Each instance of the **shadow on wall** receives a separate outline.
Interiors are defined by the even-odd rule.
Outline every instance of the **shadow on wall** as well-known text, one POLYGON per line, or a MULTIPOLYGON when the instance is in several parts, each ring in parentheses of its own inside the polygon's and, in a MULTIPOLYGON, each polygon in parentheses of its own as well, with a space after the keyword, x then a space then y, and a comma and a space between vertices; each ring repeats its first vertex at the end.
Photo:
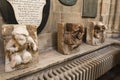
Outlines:
MULTIPOLYGON (((119 38, 120 36, 120 21, 118 26, 119 28, 119 38)), ((119 22, 120 20, 120 15, 119 17, 119 22)))
POLYGON ((3 40, 1 37, 1 33, 0 36, 0 59, 4 58, 4 54, 2 53, 4 53, 3 40))
POLYGON ((4 49, 3 42, 4 44, 1 33, 2 31, 1 32, 1 27, 3 23, 3 19, 1 13, 0 14, 0 62, 1 60, 2 59, 3 61, 4 59, 1 58, 5 58, 4 57, 4 53, 3 55, 4 51, 4 49))
POLYGON ((87 28, 85 26, 84 33, 82 41, 85 43, 86 43, 86 38, 87 32, 87 28))

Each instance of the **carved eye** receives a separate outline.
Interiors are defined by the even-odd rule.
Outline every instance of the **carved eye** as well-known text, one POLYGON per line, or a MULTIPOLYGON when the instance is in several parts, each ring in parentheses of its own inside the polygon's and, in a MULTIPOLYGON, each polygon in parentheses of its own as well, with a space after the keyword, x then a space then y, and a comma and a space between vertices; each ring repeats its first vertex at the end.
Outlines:
POLYGON ((15 43, 13 46, 14 47, 16 47, 15 43))
POLYGON ((95 26, 94 29, 96 30, 100 30, 100 27, 99 26, 95 26))
POLYGON ((105 26, 102 26, 102 29, 105 30, 105 26))

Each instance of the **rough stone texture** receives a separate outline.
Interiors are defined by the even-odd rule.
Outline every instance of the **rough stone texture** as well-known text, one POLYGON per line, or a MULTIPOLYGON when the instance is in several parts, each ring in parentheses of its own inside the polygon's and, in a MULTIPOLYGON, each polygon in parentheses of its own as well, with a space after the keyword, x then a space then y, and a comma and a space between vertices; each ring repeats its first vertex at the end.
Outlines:
POLYGON ((108 20, 108 24, 107 24, 109 29, 108 30, 107 32, 109 33, 107 33, 108 37, 119 37, 120 35, 119 31, 120 33, 120 19, 119 21, 120 17, 120 8, 119 10, 120 6, 120 1, 118 0, 111 0, 110 3, 107 3, 111 6, 110 7, 108 15, 109 14, 108 20))
POLYGON ((115 16, 114 23, 113 32, 115 32, 119 35, 117 36, 120 37, 120 1, 118 0, 116 1, 116 5, 115 16))
POLYGON ((4 67, 2 65, 5 63, 0 63, 1 64, 0 67, 1 67, 0 70, 0 80, 13 79, 11 80, 17 79, 21 77, 25 77, 24 76, 32 74, 39 71, 44 70, 44 69, 54 65, 56 65, 60 63, 64 62, 68 60, 70 60, 76 57, 84 55, 87 53, 92 52, 106 46, 112 45, 110 44, 115 43, 120 44, 120 41, 117 40, 107 39, 105 43, 97 46, 93 46, 86 44, 82 43, 84 44, 81 44, 81 47, 80 45, 76 54, 64 55, 61 54, 55 50, 52 50, 39 54, 39 63, 37 64, 32 65, 28 68, 27 68, 20 70, 15 71, 7 73, 4 72, 4 67))
POLYGON ((79 47, 79 46, 82 42, 83 35, 84 33, 84 29, 83 25, 81 25, 73 23, 59 23, 58 26, 58 37, 57 35, 58 39, 57 37, 58 41, 57 39, 58 43, 58 51, 64 54, 70 54, 72 50, 73 50, 78 47, 79 47))
MULTIPOLYGON (((120 24, 119 19, 118 21, 119 17, 119 16, 114 13, 120 14, 120 10, 119 8, 120 4, 120 0, 98 0, 97 17, 95 18, 84 18, 80 17, 82 16, 83 0, 78 0, 76 4, 74 6, 70 6, 72 7, 62 5, 58 0, 49 0, 51 1, 50 5, 51 5, 50 9, 50 13, 48 21, 43 31, 38 35, 39 43, 39 53, 40 55, 42 50, 42 52, 50 49, 54 47, 56 48, 57 44, 57 24, 59 23, 63 23, 61 22, 66 23, 67 22, 76 23, 83 23, 85 27, 89 27, 89 26, 88 22, 93 21, 99 21, 101 17, 100 15, 102 14, 103 18, 103 23, 108 26, 107 37, 112 37, 113 35, 114 26, 115 28, 116 26, 115 30, 117 33, 116 29, 120 28, 119 27, 118 25, 120 24), (116 16, 117 19, 115 19, 115 14, 116 16), (104 9, 108 9, 106 10, 104 12, 104 9), (108 19, 108 24, 107 22, 108 19), (102 2, 102 6, 101 5, 102 2), (110 9, 109 7, 110 5, 110 9), (100 8, 102 7, 102 9, 100 8), (117 10, 116 8, 117 6, 117 10), (114 25, 115 24, 117 25, 114 25)), ((3 20, 1 14, 0 17, 0 62, 4 62, 3 56, 4 58, 3 48, 3 44, 2 46, 3 41, 1 37, 1 28, 2 24, 5 24, 3 20)), ((120 33, 120 30, 118 30, 119 31, 120 33)))
POLYGON ((44 33, 40 35, 38 35, 38 44, 39 48, 38 46, 39 50, 40 55, 41 53, 44 52, 45 52, 49 50, 54 48, 55 50, 57 46, 57 33, 56 32, 54 33, 44 33))
POLYGON ((38 58, 37 59, 38 50, 38 46, 37 46, 38 44, 36 32, 36 26, 28 25, 3 25, 2 28, 2 33, 4 41, 5 58, 5 71, 8 72, 19 69, 25 68, 30 66, 31 65, 36 63, 38 58))
POLYGON ((89 27, 87 29, 87 43, 93 45, 98 45, 105 42, 105 37, 106 33, 105 33, 107 28, 106 27, 102 22, 89 22, 89 27))
MULTIPOLYGON (((54 39, 56 36, 57 28, 57 24, 59 23, 63 23, 61 22, 65 23, 69 22, 70 23, 83 23, 85 27, 89 27, 89 26, 88 22, 91 21, 99 21, 101 13, 104 19, 105 18, 104 20, 103 18, 103 23, 107 25, 109 29, 108 32, 109 33, 108 37, 111 37, 112 36, 111 27, 114 27, 114 21, 115 9, 116 1, 118 1, 117 4, 119 4, 119 0, 98 0, 97 15, 97 17, 95 18, 82 18, 82 12, 83 4, 83 0, 78 0, 76 4, 73 6, 65 6, 61 4, 58 0, 51 0, 50 5, 51 5, 50 8, 50 13, 48 21, 44 29, 39 35, 38 39, 43 41, 39 43, 48 43, 43 45, 45 46, 40 46, 39 48, 40 52, 41 50, 43 51, 50 47, 50 48, 52 47, 56 47, 57 45, 56 39, 54 39), (110 5, 110 9, 105 7, 109 7, 110 5), (108 20, 108 23, 106 23, 107 21, 105 20, 108 20), (51 44, 54 42, 56 44, 51 44), (47 37, 42 37, 42 36, 46 36, 47 37), (105 5, 107 4, 108 6, 105 5), (103 10, 106 9, 105 11, 103 10), (102 6, 101 5, 102 2, 102 6), (102 7, 102 9, 100 8, 102 7), (48 41, 50 42, 47 42, 48 41)), ((0 28, 3 23, 4 25, 2 18, 0 14, 0 28)), ((117 12, 119 9, 120 8, 117 8, 117 12)))

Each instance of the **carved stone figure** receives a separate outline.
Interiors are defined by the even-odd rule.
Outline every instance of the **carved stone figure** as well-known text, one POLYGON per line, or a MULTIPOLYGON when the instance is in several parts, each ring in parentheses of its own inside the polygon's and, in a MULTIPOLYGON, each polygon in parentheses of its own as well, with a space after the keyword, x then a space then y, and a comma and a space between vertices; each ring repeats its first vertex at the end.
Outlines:
POLYGON ((26 25, 3 25, 2 28, 2 32, 4 40, 5 56, 5 71, 7 72, 12 71, 18 69, 24 68, 29 66, 31 64, 36 63, 33 61, 37 61, 38 60, 33 58, 36 58, 38 50, 37 42, 36 29, 37 29, 36 26, 26 25))
POLYGON ((105 39, 105 32, 107 28, 108 27, 104 26, 106 25, 101 22, 90 22, 89 26, 87 30, 87 43, 91 44, 92 45, 98 45, 102 43, 104 43, 105 39))
POLYGON ((83 25, 79 25, 74 23, 67 23, 65 24, 58 24, 58 51, 62 52, 64 54, 70 54, 71 51, 76 48, 82 43, 82 39, 84 32, 84 30, 83 25))

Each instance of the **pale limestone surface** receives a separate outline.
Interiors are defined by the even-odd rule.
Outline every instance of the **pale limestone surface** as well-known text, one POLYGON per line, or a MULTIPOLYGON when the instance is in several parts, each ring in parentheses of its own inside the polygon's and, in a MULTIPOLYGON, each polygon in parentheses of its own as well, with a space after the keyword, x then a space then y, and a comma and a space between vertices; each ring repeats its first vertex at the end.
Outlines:
MULTIPOLYGON (((73 22, 78 23, 83 22, 86 28, 87 26, 88 28, 88 22, 92 20, 92 21, 96 21, 96 20, 98 21, 100 17, 100 13, 101 15, 102 13, 103 23, 107 24, 107 25, 109 29, 107 33, 108 37, 110 37, 114 36, 112 32, 112 31, 116 31, 116 29, 120 27, 119 26, 120 23, 118 19, 119 19, 120 10, 119 8, 120 0, 98 0, 98 6, 97 17, 95 18, 82 18, 81 16, 82 14, 83 0, 78 0, 76 4, 73 6, 72 7, 64 6, 61 4, 60 4, 58 0, 49 0, 51 1, 50 5, 51 5, 50 9, 50 13, 48 21, 44 29, 41 33, 41 34, 37 35, 39 36, 39 51, 41 56, 41 50, 42 52, 46 50, 47 50, 47 51, 52 48, 56 48, 57 44, 57 34, 56 36, 57 28, 57 23, 60 22, 73 22), (117 9, 114 8, 118 7, 117 8, 117 9), (109 8, 110 5, 110 10, 109 8), (101 4, 102 2, 102 5, 101 4), (101 8, 102 7, 102 10, 101 8), (101 11, 103 12, 100 12, 101 11), (117 14, 119 15, 116 15, 117 14)), ((4 62, 3 56, 4 57, 2 41, 2 37, 0 35, 0 61, 2 64, 0 65, 0 69, 2 69, 0 73, 4 72, 3 69, 4 71, 3 65, 4 66, 3 62, 4 62)), ((0 13, 0 27, 1 29, 1 25, 4 24, 4 21, 0 13)), ((14 74, 18 75, 20 75, 15 73, 19 73, 17 72, 14 73, 10 74, 14 76, 16 75, 14 74)), ((30 69, 27 71, 25 71, 29 73, 30 69)), ((23 72, 24 72, 23 70, 19 72, 23 72)), ((7 74, 2 74, 5 75, 7 74)), ((43 65, 42 63, 41 65, 43 65)))
POLYGON ((5 72, 9 72, 15 70, 24 68, 28 67, 33 64, 36 63, 37 59, 38 50, 38 46, 36 30, 36 26, 28 25, 3 25, 2 28, 2 33, 4 41, 5 62, 5 72))
POLYGON ((95 21, 91 22, 89 22, 89 27, 87 27, 87 43, 91 45, 99 45, 105 42, 106 35, 106 31, 107 29, 106 25, 101 22, 95 21))
POLYGON ((12 71, 14 72, 5 73, 3 69, 5 68, 3 67, 1 67, 4 63, 1 62, 2 65, 0 65, 1 69, 0 67, 0 80, 12 79, 16 79, 20 77, 21 77, 34 73, 34 72, 42 70, 49 67, 63 62, 79 56, 85 55, 85 54, 90 52, 101 48, 111 44, 114 43, 120 44, 120 41, 109 39, 107 39, 105 43, 97 46, 93 46, 86 44, 82 43, 84 44, 81 44, 81 47, 80 45, 78 50, 75 54, 65 55, 61 54, 55 50, 52 50, 39 54, 39 63, 34 65, 32 65, 28 68, 20 70, 12 71))

